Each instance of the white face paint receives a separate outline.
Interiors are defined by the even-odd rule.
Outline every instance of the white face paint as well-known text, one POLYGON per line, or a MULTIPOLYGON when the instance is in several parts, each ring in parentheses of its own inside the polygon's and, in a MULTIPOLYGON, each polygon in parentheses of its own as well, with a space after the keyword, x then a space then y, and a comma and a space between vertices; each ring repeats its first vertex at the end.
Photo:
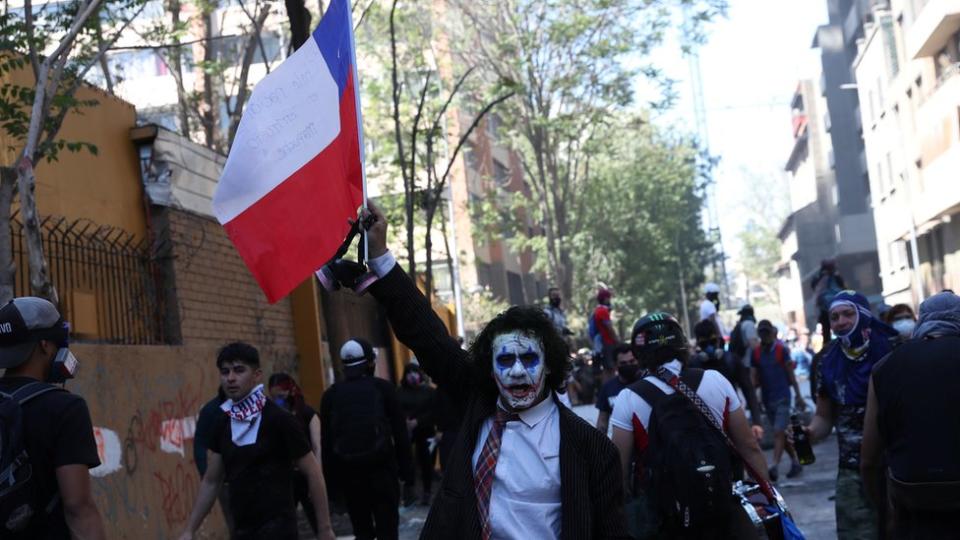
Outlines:
POLYGON ((492 343, 492 361, 493 373, 504 404, 515 410, 527 409, 537 403, 545 392, 544 380, 548 371, 544 363, 542 346, 539 339, 519 332, 510 332, 496 336, 492 343))

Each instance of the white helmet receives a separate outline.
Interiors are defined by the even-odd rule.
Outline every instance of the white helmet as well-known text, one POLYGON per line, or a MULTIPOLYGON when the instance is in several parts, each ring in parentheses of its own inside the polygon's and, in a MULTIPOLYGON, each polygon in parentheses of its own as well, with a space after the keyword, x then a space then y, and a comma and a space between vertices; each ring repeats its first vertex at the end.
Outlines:
POLYGON ((704 286, 704 294, 718 293, 720 292, 720 288, 719 287, 716 283, 710 282, 704 286))

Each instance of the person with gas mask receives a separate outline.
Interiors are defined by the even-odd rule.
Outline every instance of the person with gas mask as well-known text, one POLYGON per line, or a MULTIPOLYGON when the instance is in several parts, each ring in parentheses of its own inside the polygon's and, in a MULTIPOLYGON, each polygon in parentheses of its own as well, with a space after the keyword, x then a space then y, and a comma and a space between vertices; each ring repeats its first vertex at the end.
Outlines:
MULTIPOLYGON (((293 378, 287 373, 279 372, 271 375, 268 380, 267 388, 269 397, 282 409, 287 411, 295 416, 318 462, 322 463, 321 446, 321 429, 319 417, 314 409, 306 404, 301 388, 293 378)), ((310 498, 308 478, 299 472, 294 478, 294 495, 295 503, 301 507, 315 536, 318 532, 317 519, 313 504, 310 498)))
POLYGON ((711 320, 702 320, 694 326, 694 336, 696 343, 696 348, 690 362, 690 367, 702 369, 712 369, 718 371, 734 385, 732 366, 728 364, 729 359, 723 347, 723 340, 719 337, 716 325, 711 320))
POLYGON ((422 370, 449 396, 461 422, 438 495, 434 499, 420 539, 465 540, 500 538, 553 539, 566 538, 628 538, 623 514, 622 481, 616 451, 610 440, 557 401, 556 391, 565 381, 569 368, 568 346, 539 306, 514 306, 492 319, 480 332, 467 352, 462 350, 412 280, 404 272, 386 246, 387 227, 384 215, 372 204, 362 214, 376 216, 368 231, 371 269, 380 277, 368 290, 382 304, 397 338, 415 352, 422 370))
POLYGON ((635 381, 640 371, 640 366, 633 353, 632 349, 629 344, 621 343, 614 348, 614 355, 616 362, 617 376, 603 384, 598 394, 595 407, 599 410, 596 427, 604 434, 608 434, 609 420, 613 410, 613 402, 621 391, 635 381))
MULTIPOLYGON (((418 363, 410 362, 405 367, 398 395, 400 404, 414 449, 415 460, 420 476, 422 491, 420 503, 429 506, 436 454, 434 453, 436 432, 437 400, 436 390, 430 386, 428 379, 420 368, 418 363)), ((412 503, 412 489, 405 503, 412 503)))
POLYGON ((340 349, 340 360, 343 366, 344 379, 333 384, 323 395, 320 406, 324 466, 344 496, 354 534, 359 540, 380 539, 396 539, 398 535, 401 480, 409 493, 413 482, 411 448, 406 423, 394 384, 374 375, 377 354, 371 344, 365 339, 354 337, 344 342, 340 349))
POLYGON ((874 539, 878 537, 877 509, 867 499, 860 473, 860 455, 870 376, 876 364, 893 350, 892 341, 898 334, 896 330, 872 316, 868 300, 863 295, 851 290, 844 290, 834 296, 828 311, 831 332, 837 337, 823 354, 818 366, 816 410, 811 422, 804 429, 812 443, 822 440, 836 427, 839 455, 835 502, 836 508, 837 535, 839 540, 874 539))
POLYGON ((893 306, 883 314, 883 318, 884 322, 893 327, 899 333, 895 343, 895 347, 911 339, 916 323, 916 317, 912 309, 909 305, 900 303, 893 306))
POLYGON ((79 537, 97 540, 105 538, 102 521, 91 492, 89 469, 100 465, 90 414, 84 399, 59 386, 75 376, 79 364, 69 349, 69 326, 52 303, 38 297, 20 297, 12 300, 0 310, 0 367, 6 370, 0 381, 0 438, 0 467, 11 467, 0 500, 0 507, 8 515, 0 515, 0 538, 18 540, 43 538, 64 539, 79 537), (20 433, 9 421, 14 413, 21 418, 20 433))

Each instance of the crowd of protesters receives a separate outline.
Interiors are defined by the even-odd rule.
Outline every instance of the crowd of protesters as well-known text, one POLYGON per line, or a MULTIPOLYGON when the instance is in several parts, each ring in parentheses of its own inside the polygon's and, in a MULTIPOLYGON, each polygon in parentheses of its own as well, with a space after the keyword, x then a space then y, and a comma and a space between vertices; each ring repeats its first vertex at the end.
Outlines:
MULTIPOLYGON (((656 311, 639 318, 622 341, 613 324, 613 290, 602 286, 587 320, 589 346, 571 354, 573 339, 559 289, 550 289, 548 306, 513 306, 490 320, 467 348, 451 336, 424 296, 386 248, 386 220, 373 206, 365 211, 370 269, 377 277, 368 290, 381 305, 397 338, 415 354, 396 385, 374 375, 377 352, 364 337, 354 337, 338 346, 342 375, 313 409, 294 378, 283 372, 264 378, 257 349, 248 343, 228 343, 211 362, 221 377, 218 393, 198 413, 193 456, 202 479, 181 539, 191 539, 218 500, 232 539, 296 539, 301 511, 317 539, 334 539, 330 508, 345 508, 356 539, 397 539, 401 507, 417 504, 431 507, 420 534, 427 539, 679 539, 804 538, 777 489, 783 455, 790 460, 786 478, 802 477, 805 444, 821 442, 835 432, 839 457, 834 495, 838 539, 960 538, 960 409, 952 402, 960 371, 960 298, 948 290, 930 297, 915 311, 904 303, 876 312, 864 295, 846 289, 833 261, 824 261, 811 286, 818 308, 823 346, 814 354, 809 336, 791 328, 783 337, 771 320, 757 320, 752 306, 739 307, 739 320, 728 333, 721 317, 719 287, 708 283, 691 336, 671 313, 656 311), (589 403, 599 409, 595 427, 585 422, 571 407, 589 403), (809 375, 815 410, 809 414, 797 374, 809 375), (772 444, 772 461, 760 449, 766 439, 772 444)), ((0 452, 0 465, 11 466, 1 481, 30 491, 0 490, 1 538, 104 538, 103 525, 91 495, 87 469, 99 463, 85 401, 55 385, 72 376, 77 362, 68 351, 68 329, 53 304, 34 298, 17 298, 0 311, 0 425, 4 451, 23 449, 12 458, 0 452), (13 417, 23 420, 24 434, 8 432, 13 417)))

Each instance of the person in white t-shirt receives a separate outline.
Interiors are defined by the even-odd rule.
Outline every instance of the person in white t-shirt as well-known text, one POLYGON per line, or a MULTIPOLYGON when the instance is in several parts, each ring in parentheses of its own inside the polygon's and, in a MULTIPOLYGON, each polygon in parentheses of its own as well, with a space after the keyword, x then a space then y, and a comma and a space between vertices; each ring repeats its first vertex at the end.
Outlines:
MULTIPOLYGON (((733 442, 738 452, 763 479, 768 482, 766 461, 751 430, 737 393, 725 377, 715 370, 687 371, 685 366, 690 354, 687 339, 680 325, 673 316, 665 313, 653 313, 642 318, 634 325, 631 340, 635 356, 649 373, 643 380, 654 386, 666 396, 675 393, 674 387, 664 382, 655 373, 662 367, 676 378, 686 378, 696 372, 699 383, 694 390, 733 442)), ((613 440, 620 453, 625 479, 624 486, 628 491, 634 486, 644 489, 645 459, 649 441, 649 431, 653 408, 638 392, 639 381, 620 392, 615 401, 610 422, 613 427, 613 440)))
POLYGON ((724 327, 719 317, 718 311, 720 306, 719 297, 720 289, 718 285, 714 283, 707 283, 704 288, 705 299, 701 302, 699 310, 700 316, 699 320, 710 320, 716 325, 719 335, 723 336, 727 336, 728 332, 724 327))

